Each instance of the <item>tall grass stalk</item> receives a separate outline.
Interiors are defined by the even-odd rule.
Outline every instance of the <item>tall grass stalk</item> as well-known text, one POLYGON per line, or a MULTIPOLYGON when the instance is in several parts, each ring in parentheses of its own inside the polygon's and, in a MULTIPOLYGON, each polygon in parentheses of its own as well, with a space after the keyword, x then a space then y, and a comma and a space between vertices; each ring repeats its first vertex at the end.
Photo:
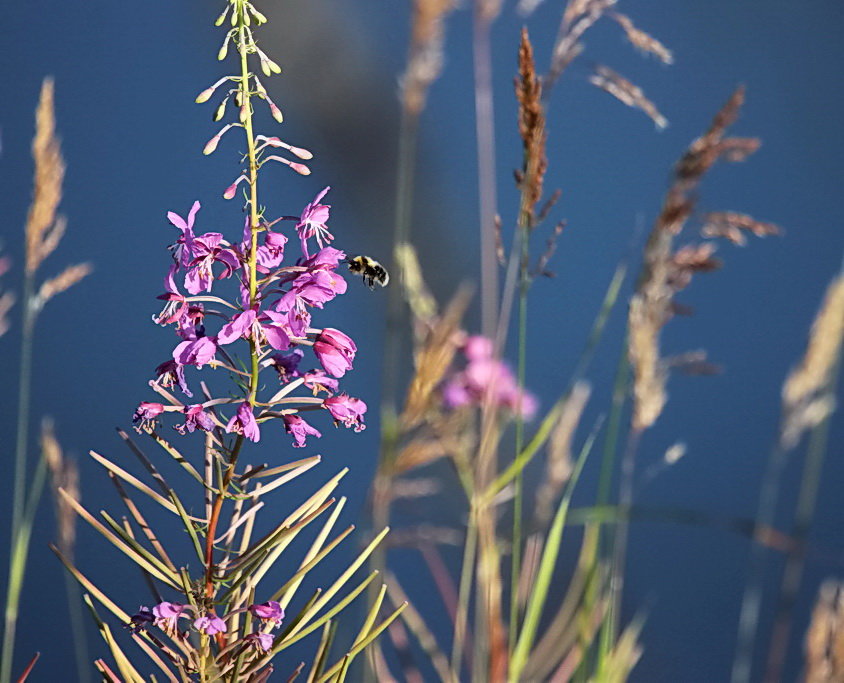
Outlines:
POLYGON ((31 403, 32 366, 37 318, 44 307, 53 297, 75 285, 90 272, 90 265, 80 264, 67 267, 57 275, 37 285, 39 270, 45 259, 58 247, 66 228, 66 220, 56 212, 62 197, 62 185, 65 168, 58 139, 55 133, 54 90, 52 79, 45 79, 42 85, 36 115, 36 131, 32 146, 35 167, 33 197, 24 230, 25 256, 23 284, 21 337, 15 451, 13 466, 13 481, 8 580, 4 616, 4 631, 2 653, 0 657, 0 681, 10 681, 13 667, 16 629, 34 518, 40 501, 45 479, 45 465, 41 457, 27 491, 27 481, 31 403))

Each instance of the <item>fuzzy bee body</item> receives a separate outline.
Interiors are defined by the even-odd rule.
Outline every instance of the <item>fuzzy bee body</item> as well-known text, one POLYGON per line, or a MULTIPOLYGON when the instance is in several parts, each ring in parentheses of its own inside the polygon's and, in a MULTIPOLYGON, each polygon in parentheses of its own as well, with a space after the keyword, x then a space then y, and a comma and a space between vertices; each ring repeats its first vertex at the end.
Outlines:
POLYGON ((361 276, 364 282, 370 289, 374 289, 376 283, 383 287, 387 285, 389 281, 389 275, 387 271, 380 263, 369 257, 364 255, 360 255, 350 258, 346 262, 350 271, 361 276))

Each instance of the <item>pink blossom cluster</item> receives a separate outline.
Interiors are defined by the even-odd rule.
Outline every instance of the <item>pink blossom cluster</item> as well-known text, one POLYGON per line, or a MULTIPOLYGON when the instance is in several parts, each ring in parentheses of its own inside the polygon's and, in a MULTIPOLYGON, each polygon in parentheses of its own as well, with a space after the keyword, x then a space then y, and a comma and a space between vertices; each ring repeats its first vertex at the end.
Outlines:
POLYGON ((262 422, 277 419, 299 448, 305 445, 307 437, 322 435, 301 414, 306 411, 325 409, 336 423, 362 431, 367 407, 363 401, 339 391, 338 380, 351 368, 357 349, 353 340, 337 328, 312 328, 312 313, 346 291, 347 282, 335 271, 346 255, 329 245, 333 237, 327 228, 330 206, 320 203, 329 188, 323 189, 298 217, 285 216, 271 223, 260 220, 256 257, 257 291, 249 292, 252 233, 248 217, 241 242, 230 243, 218 232, 196 233, 195 224, 200 205, 195 201, 186 219, 170 211, 167 218, 181 233, 171 248, 173 260, 165 279, 164 308, 153 320, 163 326, 172 326, 178 339, 171 356, 157 367, 152 385, 166 402, 143 402, 133 417, 137 430, 152 431, 164 413, 178 413, 176 428, 180 433, 218 430, 239 435, 256 442, 260 439, 262 422), (246 378, 231 355, 232 345, 246 340, 257 352, 260 371, 274 370, 279 384, 270 398, 249 400, 215 399, 192 403, 178 400, 169 390, 176 387, 188 398, 193 397, 186 375, 187 368, 222 368, 246 378), (294 220, 302 255, 293 263, 284 263, 288 237, 273 228, 283 220, 294 220), (238 284, 238 295, 231 301, 211 292, 216 282, 225 280, 238 284), (320 367, 304 370, 299 367, 309 348, 320 367), (293 392, 300 387, 310 391, 310 396, 297 397, 293 392), (215 321, 215 331, 205 327, 208 321, 215 321))
POLYGON ((132 615, 126 626, 136 633, 154 626, 173 638, 187 639, 189 632, 180 630, 179 620, 183 619, 190 624, 195 631, 210 636, 228 632, 227 619, 235 614, 248 611, 259 622, 259 629, 247 635, 242 644, 244 648, 250 647, 260 652, 268 652, 272 647, 274 640, 272 631, 282 623, 285 613, 279 602, 270 600, 264 603, 250 605, 245 608, 234 610, 220 618, 212 609, 202 610, 189 605, 164 601, 152 607, 141 606, 136 614, 132 615))
POLYGON ((536 413, 537 401, 533 395, 519 387, 511 370, 504 362, 495 357, 493 343, 489 338, 478 335, 467 337, 461 349, 466 361, 465 367, 451 374, 442 388, 443 401, 448 408, 457 408, 471 405, 478 406, 483 405, 484 401, 490 401, 495 406, 514 414, 519 414, 525 419, 529 419, 536 413))

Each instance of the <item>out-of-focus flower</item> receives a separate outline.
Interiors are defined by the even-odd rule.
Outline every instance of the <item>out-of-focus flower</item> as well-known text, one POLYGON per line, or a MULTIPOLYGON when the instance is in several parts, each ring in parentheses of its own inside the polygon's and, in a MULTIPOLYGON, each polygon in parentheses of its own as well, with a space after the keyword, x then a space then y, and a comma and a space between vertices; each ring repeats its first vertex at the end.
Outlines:
POLYGON ((462 350, 468 362, 463 370, 455 373, 448 379, 442 389, 442 395, 445 405, 450 408, 456 408, 468 405, 481 405, 484 400, 491 400, 494 405, 529 419, 536 413, 537 403, 533 395, 519 387, 509 367, 493 356, 494 348, 491 340, 481 336, 471 336, 466 339, 462 350))

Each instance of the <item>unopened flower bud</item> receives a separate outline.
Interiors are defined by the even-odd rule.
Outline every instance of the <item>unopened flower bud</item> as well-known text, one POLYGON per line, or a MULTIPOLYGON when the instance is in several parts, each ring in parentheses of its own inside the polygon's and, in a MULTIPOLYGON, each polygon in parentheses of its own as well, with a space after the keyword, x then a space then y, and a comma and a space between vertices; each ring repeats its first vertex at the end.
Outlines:
POLYGON ((250 4, 249 9, 255 18, 259 25, 267 22, 266 16, 257 10, 254 6, 250 4))
POLYGON ((239 117, 240 123, 244 123, 248 120, 249 116, 249 109, 245 101, 240 108, 239 117))
POLYGON ((291 146, 287 149, 299 158, 301 159, 308 160, 313 158, 313 154, 309 151, 305 149, 291 146))
POLYGON ((214 94, 215 89, 213 86, 206 89, 197 95, 195 102, 198 103, 203 103, 207 101, 214 94))
POLYGON ((224 60, 227 55, 230 36, 228 33, 223 44, 220 49, 217 56, 218 60, 220 61, 224 60))
POLYGON ((289 164, 291 169, 304 176, 310 175, 311 171, 306 165, 293 162, 289 164))
POLYGON ((203 103, 207 101, 213 94, 220 85, 225 82, 234 78, 230 76, 225 76, 200 93, 195 100, 196 103, 203 103))
POLYGON ((215 26, 220 26, 225 20, 229 10, 231 6, 227 4, 227 6, 224 10, 215 21, 215 26))
POLYGON ((223 118, 228 100, 226 97, 217 108, 213 117, 213 121, 217 122, 223 118))
POLYGON ((215 151, 217 147, 220 140, 220 135, 216 135, 208 141, 203 149, 203 155, 209 155, 215 151))
POLYGON ((279 123, 283 123, 283 115, 280 109, 272 102, 268 102, 272 116, 279 123))
POLYGON ((232 199, 236 193, 237 187, 242 181, 246 180, 246 175, 242 175, 233 182, 225 191, 223 195, 224 199, 232 199))

